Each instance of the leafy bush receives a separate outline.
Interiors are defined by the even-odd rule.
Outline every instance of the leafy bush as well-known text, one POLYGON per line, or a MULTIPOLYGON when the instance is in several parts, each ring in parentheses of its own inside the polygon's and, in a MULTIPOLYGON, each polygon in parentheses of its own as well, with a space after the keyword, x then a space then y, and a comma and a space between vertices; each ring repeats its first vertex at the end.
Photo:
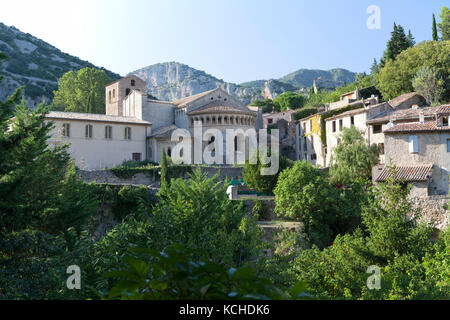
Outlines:
POLYGON ((137 259, 131 256, 126 258, 127 268, 105 274, 105 276, 120 279, 108 294, 107 298, 136 299, 256 299, 309 299, 313 297, 306 292, 306 286, 305 282, 299 282, 289 290, 285 291, 276 287, 267 279, 257 276, 252 268, 244 267, 227 269, 222 265, 208 261, 199 261, 190 259, 192 252, 185 250, 180 246, 171 246, 161 253, 155 250, 134 248, 133 252, 146 254, 147 258, 137 259))

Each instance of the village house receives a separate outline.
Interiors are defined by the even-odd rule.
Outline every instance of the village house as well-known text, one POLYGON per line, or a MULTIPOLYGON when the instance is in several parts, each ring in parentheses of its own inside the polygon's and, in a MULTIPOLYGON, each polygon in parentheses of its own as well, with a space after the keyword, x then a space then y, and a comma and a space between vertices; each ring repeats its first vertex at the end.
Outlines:
POLYGON ((422 111, 419 116, 419 121, 411 122, 400 122, 391 125, 384 130, 385 151, 386 165, 375 166, 373 176, 374 182, 383 182, 391 174, 389 170, 389 165, 395 165, 396 174, 395 179, 413 184, 412 191, 412 196, 425 197, 435 195, 447 195, 449 191, 450 155, 450 129, 449 125, 450 109, 450 105, 444 105, 437 107, 427 108, 426 113, 422 111))
POLYGON ((343 128, 354 126, 361 131, 368 145, 377 145, 381 154, 380 162, 384 162, 384 140, 382 127, 375 125, 368 125, 368 121, 384 116, 388 115, 399 110, 410 109, 414 106, 418 107, 425 104, 425 99, 416 92, 404 94, 386 102, 374 104, 370 103, 365 103, 363 107, 341 113, 326 119, 326 130, 327 134, 326 139, 328 152, 326 156, 326 165, 329 166, 331 161, 332 150, 339 144, 340 134, 343 128))
MULTIPOLYGON (((172 150, 179 141, 171 141, 171 134, 178 128, 188 130, 193 137, 194 123, 202 123, 202 133, 211 128, 218 128, 226 138, 226 129, 242 129, 245 133, 247 129, 254 128, 257 132, 262 126, 262 113, 260 108, 249 108, 245 106, 238 100, 219 88, 201 93, 175 101, 163 101, 148 99, 145 81, 134 75, 129 75, 106 86, 106 115, 65 112, 50 112, 45 119, 55 123, 49 142, 55 144, 70 144, 69 150, 77 166, 84 169, 99 169, 108 168, 119 165, 128 160, 160 162, 163 148, 168 156, 175 156, 193 161, 193 148, 191 143, 191 154, 172 155, 172 150)), ((240 139, 234 138, 234 156, 238 156, 239 151, 238 144, 240 139)), ((203 142, 203 146, 215 142, 212 140, 203 142)), ((226 158, 226 149, 224 145, 224 158, 226 158)))
POLYGON ((296 122, 294 116, 296 110, 289 109, 281 112, 277 112, 267 113, 263 114, 263 128, 270 128, 279 130, 280 148, 280 154, 293 160, 296 160, 295 142, 296 136, 296 122))
MULTIPOLYGON (((365 93, 364 97, 358 89, 351 92, 341 95, 341 100, 326 106, 325 110, 297 121, 296 132, 295 147, 297 160, 306 160, 315 165, 323 167, 328 167, 330 162, 330 157, 328 141, 328 137, 330 133, 337 133, 337 130, 333 131, 334 127, 327 128, 328 115, 339 112, 339 110, 347 109, 363 113, 365 109, 378 103, 378 97, 372 94, 373 91, 372 86, 361 91, 365 93)), ((348 127, 354 125, 358 127, 365 128, 365 119, 361 119, 350 114, 344 124, 348 127)), ((339 123, 340 129, 344 127, 343 118, 339 123)), ((333 148, 335 146, 334 141, 330 141, 333 148)), ((346 111, 341 114, 348 114, 346 111)))

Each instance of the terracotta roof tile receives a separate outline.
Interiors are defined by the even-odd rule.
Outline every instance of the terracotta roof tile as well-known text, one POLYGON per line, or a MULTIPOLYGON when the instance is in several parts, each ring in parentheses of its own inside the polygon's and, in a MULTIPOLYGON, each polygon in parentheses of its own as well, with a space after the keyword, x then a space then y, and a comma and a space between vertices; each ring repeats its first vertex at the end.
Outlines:
POLYGON ((432 121, 427 121, 423 123, 418 122, 410 123, 405 123, 397 124, 390 128, 385 130, 384 131, 385 134, 395 133, 410 132, 431 132, 450 131, 450 127, 448 126, 438 126, 436 121, 434 120, 432 121))
MULTIPOLYGON (((399 181, 412 182, 418 182, 427 181, 432 171, 433 165, 426 165, 422 166, 397 166, 395 169, 395 180, 399 181)), ((385 167, 376 179, 377 182, 383 182, 393 175, 393 172, 388 169, 390 168, 385 167)))

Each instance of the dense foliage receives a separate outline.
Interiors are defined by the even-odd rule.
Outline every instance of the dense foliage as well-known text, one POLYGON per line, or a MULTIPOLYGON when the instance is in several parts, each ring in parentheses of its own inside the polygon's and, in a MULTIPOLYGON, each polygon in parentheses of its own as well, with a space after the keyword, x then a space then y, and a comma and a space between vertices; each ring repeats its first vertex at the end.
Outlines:
POLYGON ((331 157, 331 165, 329 171, 330 179, 332 183, 350 185, 354 181, 360 177, 370 179, 372 175, 372 167, 379 162, 379 151, 377 145, 367 146, 367 145, 362 132, 359 131, 356 127, 352 126, 351 128, 344 128, 340 135, 339 134, 340 143, 333 149, 331 157))
MULTIPOLYGON (((450 75, 450 59, 447 58, 450 56, 450 41, 443 41, 439 42, 433 41, 420 42, 417 46, 408 49, 400 53, 395 61, 391 60, 387 61, 385 66, 379 71, 378 78, 378 89, 382 92, 384 99, 392 99, 404 93, 412 92, 414 90, 412 82, 418 71, 422 68, 426 67, 433 68, 440 74, 442 79, 447 79, 450 75)), ((447 85, 443 94, 443 100, 446 101, 450 98, 450 87, 447 85)))
POLYGON ((84 68, 77 71, 70 71, 64 74, 58 81, 58 90, 54 91, 54 98, 52 104, 52 109, 70 112, 78 112, 104 114, 105 112, 105 87, 110 81, 105 71, 93 68, 84 68))

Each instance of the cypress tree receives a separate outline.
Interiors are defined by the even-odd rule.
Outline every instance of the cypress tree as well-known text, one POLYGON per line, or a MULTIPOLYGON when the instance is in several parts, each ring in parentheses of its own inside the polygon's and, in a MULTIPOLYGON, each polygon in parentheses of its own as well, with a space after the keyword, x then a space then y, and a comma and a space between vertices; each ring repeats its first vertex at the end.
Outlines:
POLYGON ((432 31, 432 38, 434 41, 438 41, 439 40, 438 35, 437 26, 435 17, 434 12, 432 18, 433 16, 432 31))
POLYGON ((167 160, 165 150, 163 147, 162 151, 161 162, 160 181, 160 194, 164 193, 168 186, 167 167, 167 160))

